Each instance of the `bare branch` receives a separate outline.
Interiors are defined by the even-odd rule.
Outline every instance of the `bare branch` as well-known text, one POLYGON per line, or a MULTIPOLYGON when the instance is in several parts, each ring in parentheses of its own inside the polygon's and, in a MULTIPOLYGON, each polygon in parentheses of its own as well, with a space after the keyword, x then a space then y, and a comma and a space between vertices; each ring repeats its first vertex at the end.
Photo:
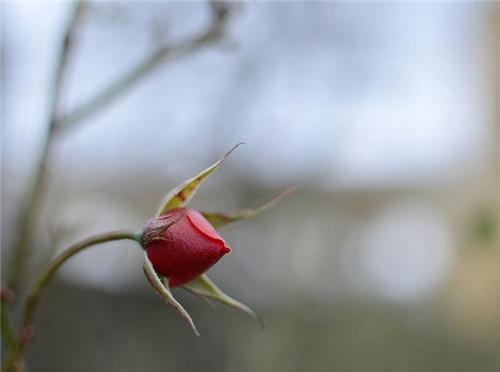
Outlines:
POLYGON ((68 59, 73 48, 73 43, 75 32, 83 11, 83 2, 77 2, 73 8, 67 24, 58 58, 51 89, 51 94, 48 105, 50 111, 47 126, 46 136, 36 163, 34 178, 31 184, 31 188, 27 192, 20 212, 18 216, 18 233, 16 234, 17 240, 14 244, 13 255, 10 277, 10 286, 16 293, 21 283, 24 279, 28 264, 30 245, 37 215, 40 208, 43 194, 44 184, 44 174, 51 148, 58 109, 58 103, 60 99, 61 86, 66 71, 68 59))
POLYGON ((133 87, 144 78, 148 76, 165 62, 169 60, 195 52, 220 40, 229 17, 229 7, 226 3, 220 2, 211 2, 210 7, 212 14, 212 21, 210 25, 197 36, 174 45, 167 45, 160 47, 140 62, 123 76, 85 103, 75 109, 74 111, 58 120, 55 124, 58 130, 65 130, 73 127, 88 117, 100 111, 116 100, 133 87))

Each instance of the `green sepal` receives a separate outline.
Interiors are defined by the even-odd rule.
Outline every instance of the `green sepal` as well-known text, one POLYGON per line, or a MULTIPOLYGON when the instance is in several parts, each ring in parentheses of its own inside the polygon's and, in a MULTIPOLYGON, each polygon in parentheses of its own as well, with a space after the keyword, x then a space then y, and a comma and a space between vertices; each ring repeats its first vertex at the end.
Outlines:
POLYGON ((249 218, 253 217, 256 215, 269 209, 275 205, 283 198, 295 192, 298 188, 296 185, 287 189, 279 194, 275 197, 259 207, 254 209, 244 209, 237 212, 233 214, 229 214, 214 212, 201 212, 203 216, 207 219, 214 228, 219 228, 224 226, 230 223, 249 218))
POLYGON ((182 288, 200 297, 214 300, 237 309, 254 318, 262 329, 264 328, 264 323, 261 318, 257 316, 253 310, 247 306, 229 296, 223 292, 210 280, 206 274, 203 274, 190 282, 182 286, 182 288))
POLYGON ((220 168, 227 157, 239 146, 244 143, 239 143, 215 163, 191 179, 188 180, 179 185, 165 195, 161 202, 155 217, 165 215, 169 210, 185 206, 194 195, 203 182, 212 174, 220 168))
POLYGON ((167 284, 163 283, 153 267, 151 262, 148 257, 145 251, 143 269, 146 276, 149 282, 166 303, 172 306, 189 324, 196 335, 198 336, 200 335, 192 319, 188 313, 173 296, 167 284))

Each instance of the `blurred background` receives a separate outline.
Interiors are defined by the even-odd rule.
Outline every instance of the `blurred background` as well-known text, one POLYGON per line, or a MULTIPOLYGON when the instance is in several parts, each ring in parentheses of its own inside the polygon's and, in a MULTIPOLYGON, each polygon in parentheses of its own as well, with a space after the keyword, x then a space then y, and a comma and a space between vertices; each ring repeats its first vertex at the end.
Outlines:
POLYGON ((202 337, 196 338, 180 317, 159 299, 142 277, 142 252, 129 241, 90 249, 66 265, 48 291, 37 318, 34 340, 27 355, 33 371, 499 371, 500 359, 500 6, 496 3, 414 3, 244 2, 210 8, 206 2, 90 2, 79 12, 57 104, 51 103, 53 80, 63 36, 75 4, 68 3, 2 2, 2 282, 13 272, 14 248, 19 239, 16 220, 34 183, 47 136, 52 104, 64 119, 50 137, 34 219, 28 228, 27 278, 33 275, 53 254, 83 237, 112 229, 143 226, 167 190, 211 164, 237 142, 246 142, 202 188, 192 203, 193 208, 228 212, 258 205, 293 183, 303 186, 300 192, 257 218, 225 227, 222 234, 234 251, 209 272, 213 280, 229 294, 256 309, 267 325, 263 332, 247 317, 221 305, 214 308, 181 291, 173 291, 196 321, 202 337), (118 93, 100 106, 92 98, 112 85, 118 93), (139 66, 150 68, 125 85, 114 84, 139 66), (172 50, 172 58, 149 58, 166 46, 172 50), (90 113, 71 118, 87 102, 95 102, 90 113))

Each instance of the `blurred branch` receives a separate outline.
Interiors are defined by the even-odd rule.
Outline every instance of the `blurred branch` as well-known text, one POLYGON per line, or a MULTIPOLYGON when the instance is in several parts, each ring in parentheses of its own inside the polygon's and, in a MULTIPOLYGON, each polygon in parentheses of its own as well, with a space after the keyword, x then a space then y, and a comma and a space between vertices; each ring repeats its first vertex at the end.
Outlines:
POLYGON ((212 20, 209 26, 197 36, 179 43, 171 45, 165 45, 159 48, 140 62, 133 68, 123 76, 113 83, 87 102, 78 107, 71 113, 63 117, 55 123, 57 129, 62 130, 74 127, 84 119, 98 112, 110 104, 132 88, 141 80, 148 76, 164 63, 165 61, 195 52, 221 39, 229 16, 229 6, 223 2, 209 2, 212 15, 212 20))
POLYGON ((33 181, 30 183, 31 189, 27 191, 21 210, 18 217, 18 233, 15 235, 17 240, 14 244, 12 265, 10 275, 10 286, 14 292, 18 292, 19 286, 24 279, 28 264, 30 246, 34 228, 43 197, 43 192, 45 180, 45 172, 54 136, 56 125, 56 119, 58 114, 61 89, 63 80, 67 67, 69 57, 73 48, 73 42, 76 29, 83 10, 83 2, 75 3, 64 32, 64 36, 61 48, 57 60, 57 64, 52 84, 49 103, 49 116, 46 134, 39 156, 36 163, 36 168, 33 181))

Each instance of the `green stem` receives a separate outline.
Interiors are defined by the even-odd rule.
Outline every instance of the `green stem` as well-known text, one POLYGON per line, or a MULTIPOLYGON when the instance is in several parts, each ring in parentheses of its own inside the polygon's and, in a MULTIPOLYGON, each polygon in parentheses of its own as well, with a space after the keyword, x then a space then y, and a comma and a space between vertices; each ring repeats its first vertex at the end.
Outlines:
POLYGON ((18 371, 22 370, 20 362, 30 337, 33 319, 41 297, 48 284, 58 269, 69 259, 76 254, 90 247, 95 245, 112 241, 128 239, 140 242, 142 232, 134 230, 120 230, 117 231, 99 234, 74 244, 55 257, 49 264, 40 274, 34 282, 28 293, 26 303, 23 309, 21 321, 17 337, 14 341, 8 355, 6 370, 8 372, 18 371))
POLYGON ((14 342, 15 338, 9 313, 8 303, 2 299, 0 311, 1 311, 0 318, 1 316, 1 330, 2 338, 5 344, 6 349, 9 349, 14 342))

